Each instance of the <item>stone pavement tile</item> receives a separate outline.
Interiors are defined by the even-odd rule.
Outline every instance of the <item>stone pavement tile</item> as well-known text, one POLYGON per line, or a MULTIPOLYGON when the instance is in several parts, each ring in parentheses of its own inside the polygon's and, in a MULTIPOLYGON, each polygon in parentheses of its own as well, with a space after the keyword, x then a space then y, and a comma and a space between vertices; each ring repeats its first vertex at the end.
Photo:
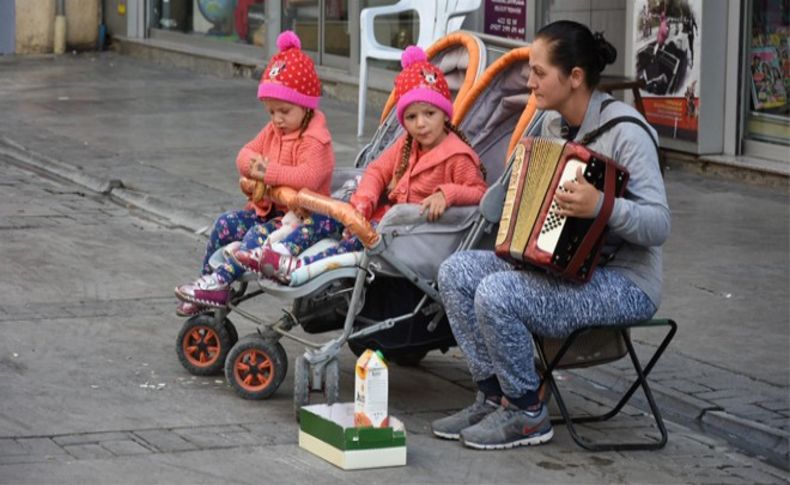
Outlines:
POLYGON ((17 440, 13 439, 0 439, 0 456, 6 456, 23 455, 29 453, 17 440))
POLYGON ((112 440, 121 440, 130 439, 130 434, 125 432, 104 432, 100 433, 85 433, 57 436, 52 438, 54 442, 61 446, 95 443, 112 440))
POLYGON ((763 484, 767 484, 786 483, 790 480, 786 474, 784 477, 775 473, 770 473, 758 467, 748 466, 738 466, 728 470, 733 476, 741 478, 742 482, 740 483, 763 484))
POLYGON ((695 393, 694 397, 708 401, 715 402, 725 399, 730 399, 735 398, 747 400, 752 400, 752 402, 757 399, 757 396, 752 396, 745 394, 743 390, 729 388, 731 389, 724 389, 705 392, 695 393))
POLYGON ((149 445, 162 452, 168 453, 171 452, 193 450, 197 449, 196 445, 185 440, 180 436, 174 432, 169 430, 149 430, 135 431, 134 435, 143 440, 149 445))
POLYGON ((61 455, 66 452, 50 438, 20 438, 16 441, 31 454, 36 455, 61 455))
POLYGON ((184 439, 194 444, 199 448, 223 448, 239 446, 239 444, 232 440, 233 436, 245 430, 239 426, 214 426, 203 428, 190 428, 173 430, 184 439))
POLYGON ((786 416, 780 416, 773 418, 769 419, 764 422, 767 426, 785 431, 786 432, 790 431, 790 419, 786 416))
POLYGON ((738 416, 742 416, 750 420, 761 422, 776 418, 782 418, 781 414, 760 407, 750 403, 744 403, 740 401, 736 401, 732 400, 728 401, 717 401, 717 405, 721 406, 722 409, 727 412, 738 416))
POLYGON ((273 445, 292 444, 297 442, 298 436, 298 428, 295 423, 287 422, 271 422, 273 423, 251 424, 245 424, 244 428, 248 429, 258 445, 273 445))
MULTIPOLYGON (((9 456, 0 455, 0 466, 26 464, 51 462, 61 460, 65 457, 72 458, 64 452, 63 454, 59 455, 7 455, 9 456)), ((3 481, 2 472, 0 469, 0 483, 7 483, 3 481)))
POLYGON ((787 415, 790 410, 790 398, 782 400, 770 400, 760 401, 756 403, 759 406, 773 411, 780 412, 787 415))
POLYGON ((714 390, 714 389, 703 384, 704 383, 695 382, 691 380, 679 378, 669 379, 661 381, 657 381, 671 388, 681 392, 694 394, 696 393, 709 392, 714 390))
POLYGON ((111 452, 105 449, 98 444, 79 444, 64 446, 64 449, 71 455, 77 459, 92 459, 109 458, 113 456, 111 452))
POLYGON ((109 451, 114 455, 118 456, 129 455, 134 455, 150 453, 152 451, 133 440, 129 439, 130 440, 115 440, 103 441, 100 443, 102 447, 109 451))

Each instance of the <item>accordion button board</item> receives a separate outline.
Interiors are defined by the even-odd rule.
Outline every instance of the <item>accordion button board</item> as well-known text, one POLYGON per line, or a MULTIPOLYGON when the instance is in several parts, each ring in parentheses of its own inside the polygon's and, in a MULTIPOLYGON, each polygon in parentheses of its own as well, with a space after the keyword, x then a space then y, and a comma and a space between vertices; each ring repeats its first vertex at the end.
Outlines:
POLYGON ((602 213, 591 219, 561 216, 554 197, 557 192, 564 191, 564 184, 575 179, 580 168, 585 179, 599 190, 604 191, 606 175, 611 170, 615 176, 609 179, 613 186, 612 195, 606 201, 623 194, 628 177, 627 171, 608 158, 589 150, 586 146, 560 139, 529 137, 517 145, 510 159, 511 173, 494 249, 498 255, 515 262, 527 263, 564 274, 568 267, 576 268, 581 256, 582 265, 572 271, 575 275, 567 277, 580 281, 586 281, 596 263, 602 241, 605 236, 605 225, 610 213, 602 209, 602 213))

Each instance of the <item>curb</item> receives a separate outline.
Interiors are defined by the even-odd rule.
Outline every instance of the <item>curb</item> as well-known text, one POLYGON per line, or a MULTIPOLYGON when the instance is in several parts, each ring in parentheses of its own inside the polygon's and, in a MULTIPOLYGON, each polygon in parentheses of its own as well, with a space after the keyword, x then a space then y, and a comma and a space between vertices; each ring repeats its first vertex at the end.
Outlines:
POLYGON ((735 416, 724 411, 707 411, 701 418, 701 429, 726 439, 729 442, 739 447, 744 440, 752 445, 747 451, 754 452, 765 457, 766 461, 785 470, 790 470, 790 453, 788 446, 790 439, 790 434, 778 431, 763 424, 735 416))
POLYGON ((175 207, 167 202, 142 192, 125 187, 123 180, 112 178, 108 179, 95 176, 85 172, 79 168, 59 161, 47 156, 34 152, 5 136, 0 136, 0 155, 7 157, 11 162, 37 172, 43 172, 82 186, 94 192, 114 198, 128 205, 134 206, 161 218, 168 220, 175 226, 184 228, 196 234, 201 234, 211 227, 213 220, 209 217, 199 212, 175 207))
MULTIPOLYGON (((695 427, 704 432, 720 437, 735 447, 752 454, 762 456, 771 464, 785 470, 790 470, 790 451, 788 447, 790 440, 790 433, 777 430, 758 422, 733 415, 715 404, 680 392, 655 382, 651 382, 648 378, 650 388, 664 416, 680 424, 695 427)), ((623 379, 622 374, 601 368, 588 368, 583 376, 574 372, 575 377, 586 380, 604 388, 618 399, 630 383, 623 379)), ((648 404, 641 391, 637 391, 628 402, 644 411, 649 412, 648 404)))

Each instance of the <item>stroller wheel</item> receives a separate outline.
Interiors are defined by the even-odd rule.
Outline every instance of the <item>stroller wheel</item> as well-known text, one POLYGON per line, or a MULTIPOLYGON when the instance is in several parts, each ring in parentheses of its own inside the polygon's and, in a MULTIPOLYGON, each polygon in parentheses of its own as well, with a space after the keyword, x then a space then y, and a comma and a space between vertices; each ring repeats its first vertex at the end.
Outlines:
POLYGON ((298 421, 301 407, 309 404, 310 380, 309 364, 303 355, 298 355, 295 360, 294 373, 294 389, 293 394, 294 398, 294 411, 296 420, 298 421))
POLYGON ((225 363, 225 371, 226 377, 232 388, 243 398, 253 400, 259 400, 268 398, 279 388, 287 372, 287 357, 284 349, 280 343, 267 341, 257 334, 252 334, 244 337, 231 349, 225 363))
POLYGON ((324 369, 324 384, 323 389, 327 404, 330 405, 340 401, 340 387, 339 378, 340 380, 339 364, 337 359, 333 357, 326 365, 324 369))
POLYGON ((235 327, 227 318, 221 323, 217 323, 215 317, 210 314, 200 314, 185 321, 178 335, 176 349, 179 360, 184 368, 193 375, 205 376, 221 374, 228 352, 238 339, 235 327))

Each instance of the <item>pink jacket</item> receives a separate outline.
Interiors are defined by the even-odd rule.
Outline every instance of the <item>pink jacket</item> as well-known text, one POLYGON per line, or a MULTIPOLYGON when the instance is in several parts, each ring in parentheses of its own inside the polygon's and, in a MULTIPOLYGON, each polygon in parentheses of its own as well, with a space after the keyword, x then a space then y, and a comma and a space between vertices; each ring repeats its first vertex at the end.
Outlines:
MULTIPOLYGON (((257 155, 270 159, 264 178, 264 183, 271 186, 288 186, 295 189, 308 188, 324 195, 329 195, 335 162, 331 136, 327 127, 325 115, 317 110, 300 139, 299 131, 284 135, 270 122, 262 129, 258 135, 241 149, 236 160, 236 165, 240 175, 249 178, 252 162, 257 155)), ((245 208, 254 208, 260 217, 265 217, 271 210, 273 203, 265 198, 257 204, 249 202, 245 208)))
MULTIPOLYGON (((478 155, 454 133, 450 132, 439 145, 427 152, 420 153, 418 158, 417 150, 413 148, 409 161, 409 167, 388 195, 388 199, 392 204, 407 203, 418 203, 435 192, 442 191, 449 206, 475 205, 480 201, 487 188, 480 169, 480 161, 478 155)), ((402 149, 407 135, 403 135, 376 160, 371 163, 365 171, 358 188, 351 198, 352 205, 366 202, 375 208, 378 204, 380 198, 389 184, 401 160, 402 149)), ((389 206, 384 206, 375 211, 372 219, 379 220, 389 206)))

